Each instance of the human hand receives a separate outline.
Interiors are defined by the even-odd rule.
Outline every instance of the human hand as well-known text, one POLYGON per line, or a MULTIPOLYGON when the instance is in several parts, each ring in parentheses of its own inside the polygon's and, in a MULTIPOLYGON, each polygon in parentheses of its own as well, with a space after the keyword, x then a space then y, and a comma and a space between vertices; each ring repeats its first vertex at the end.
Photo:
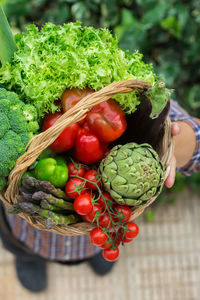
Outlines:
MULTIPOLYGON (((176 168, 176 158, 174 152, 170 161, 169 169, 169 173, 165 181, 165 183, 166 187, 171 188, 174 184, 175 180, 176 168)), ((173 137, 178 135, 179 133, 180 135, 180 127, 178 123, 175 122, 173 123, 172 124, 171 130, 172 134, 173 137)))

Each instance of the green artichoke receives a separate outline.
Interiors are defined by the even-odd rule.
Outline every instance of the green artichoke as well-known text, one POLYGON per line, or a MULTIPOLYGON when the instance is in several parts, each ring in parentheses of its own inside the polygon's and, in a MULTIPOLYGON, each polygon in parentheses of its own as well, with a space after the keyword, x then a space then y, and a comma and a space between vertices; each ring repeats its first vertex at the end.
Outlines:
POLYGON ((161 191, 164 180, 164 167, 160 160, 156 151, 148 144, 144 144, 128 143, 129 144, 115 146, 110 152, 105 159, 102 160, 100 166, 100 170, 104 187, 110 194, 115 201, 120 204, 124 204, 132 206, 140 206, 146 203, 146 201, 158 195, 161 191))

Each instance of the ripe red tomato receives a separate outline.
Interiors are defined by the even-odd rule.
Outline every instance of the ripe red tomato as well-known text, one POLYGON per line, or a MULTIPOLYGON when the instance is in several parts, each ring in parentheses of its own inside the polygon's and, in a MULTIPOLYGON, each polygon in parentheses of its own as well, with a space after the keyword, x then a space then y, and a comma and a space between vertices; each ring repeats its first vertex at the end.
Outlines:
POLYGON ((96 212, 101 211, 102 209, 102 207, 98 204, 94 204, 93 207, 92 213, 91 211, 89 214, 82 216, 83 221, 91 223, 95 223, 98 221, 94 220, 94 219, 96 212))
POLYGON ((130 229, 126 231, 125 236, 126 239, 132 239, 136 237, 139 233, 139 228, 137 224, 133 222, 129 222, 128 225, 128 229, 130 229))
POLYGON ((102 198, 102 195, 97 201, 104 209, 105 207, 105 202, 103 201, 106 201, 109 207, 111 206, 109 205, 113 205, 113 202, 112 201, 108 201, 112 199, 109 193, 105 192, 102 193, 102 194, 105 199, 105 200, 102 198))
POLYGON ((121 238, 121 242, 125 243, 129 243, 133 241, 133 239, 123 238, 121 238))
POLYGON ((107 241, 104 245, 100 246, 98 246, 102 249, 109 249, 113 246, 112 245, 111 243, 107 241))
POLYGON ((70 162, 70 164, 69 162, 67 166, 68 168, 68 172, 69 176, 73 175, 77 175, 81 177, 83 177, 85 173, 85 170, 80 163, 76 162, 70 162))
POLYGON ((89 131, 88 130, 88 129, 84 127, 85 128, 80 129, 77 135, 75 143, 74 151, 73 153, 75 158, 79 161, 85 164, 89 165, 95 163, 101 159, 104 155, 104 153, 107 147, 107 144, 101 143, 100 142, 97 137, 89 131))
POLYGON ((118 235, 119 234, 114 233, 116 232, 112 232, 108 235, 111 237, 113 245, 115 246, 119 246, 119 245, 121 241, 118 235))
POLYGON ((99 226, 105 228, 103 227, 110 228, 112 227, 112 222, 108 212, 105 212, 104 215, 103 215, 99 217, 99 226))
POLYGON ((88 215, 91 211, 92 213, 93 207, 91 200, 91 197, 87 194, 83 194, 79 195, 79 196, 75 198, 74 205, 74 210, 80 215, 88 215))
MULTIPOLYGON (((99 178, 98 177, 98 172, 95 170, 90 170, 86 172, 84 176, 84 178, 90 181, 96 183, 100 188, 101 183, 99 178)), ((98 188, 95 185, 89 182, 86 182, 86 187, 91 190, 95 190, 98 188)))
POLYGON ((106 243, 107 237, 106 235, 101 228, 96 227, 96 228, 93 229, 90 233, 90 239, 91 243, 97 246, 100 246, 106 243))
POLYGON ((131 215, 132 211, 131 213, 131 208, 129 206, 125 205, 116 205, 114 209, 115 215, 116 215, 115 218, 116 221, 126 222, 130 219, 131 215), (124 215, 124 219, 123 217, 124 215))
POLYGON ((112 246, 117 247, 119 246, 121 241, 118 232, 117 234, 114 232, 110 232, 109 234, 109 238, 110 237, 112 241, 110 241, 110 239, 107 240, 105 244, 100 247, 100 248, 104 249, 108 249, 112 247, 112 246))
POLYGON ((134 238, 130 238, 130 239, 125 237, 124 235, 123 237, 123 229, 121 228, 119 228, 117 236, 118 236, 118 239, 120 242, 127 243, 131 242, 133 239, 134 238))
POLYGON ((103 255, 104 259, 106 259, 108 261, 115 261, 119 256, 119 248, 117 247, 114 249, 104 249, 103 251, 103 255))
POLYGON ((65 186, 65 191, 68 197, 69 195, 69 197, 74 199, 85 192, 86 188, 86 186, 84 180, 77 178, 71 178, 67 183, 65 186))
MULTIPOLYGON (((57 153, 65 152, 73 147, 75 143, 76 137, 80 128, 77 122, 66 127, 54 142, 49 146, 51 149, 53 151, 57 153)), ((55 113, 46 115, 43 121, 43 128, 42 130, 44 131, 51 127, 62 115, 62 113, 58 112, 55 113)))

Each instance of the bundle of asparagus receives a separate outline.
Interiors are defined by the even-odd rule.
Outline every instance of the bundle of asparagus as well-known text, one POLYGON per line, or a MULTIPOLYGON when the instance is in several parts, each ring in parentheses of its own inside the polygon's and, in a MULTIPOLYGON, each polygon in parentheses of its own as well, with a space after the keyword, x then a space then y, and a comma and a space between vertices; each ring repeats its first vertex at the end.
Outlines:
POLYGON ((40 181, 35 178, 27 176, 23 179, 21 188, 19 188, 18 203, 11 206, 8 210, 9 213, 16 214, 22 212, 30 216, 34 215, 38 215, 45 219, 45 228, 50 229, 56 225, 67 225, 79 222, 79 217, 74 211, 73 203, 67 201, 65 200, 69 200, 64 192, 60 189, 54 187, 50 182, 46 181, 40 181))

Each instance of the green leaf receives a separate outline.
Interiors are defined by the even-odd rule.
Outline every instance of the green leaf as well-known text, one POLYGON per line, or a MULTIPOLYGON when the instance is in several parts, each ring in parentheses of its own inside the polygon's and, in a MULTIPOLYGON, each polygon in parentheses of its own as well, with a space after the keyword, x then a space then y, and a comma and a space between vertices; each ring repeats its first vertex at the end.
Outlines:
POLYGON ((169 200, 169 204, 173 205, 174 203, 175 205, 176 199, 177 201, 176 197, 171 197, 169 200))
POLYGON ((47 20, 52 22, 56 24, 60 24, 61 23, 66 22, 66 19, 67 21, 69 15, 69 11, 67 6, 60 5, 59 7, 51 7, 47 10, 41 20, 46 22, 47 20))
POLYGON ((192 87, 188 89, 187 94, 187 101, 193 110, 194 109, 199 109, 200 107, 200 87, 199 85, 196 85, 192 86, 192 87))
POLYGON ((167 86, 171 87, 176 88, 176 85, 173 85, 174 82, 178 80, 177 79, 182 70, 180 62, 181 57, 180 56, 180 52, 174 52, 173 48, 170 47, 168 50, 166 47, 165 51, 161 51, 157 53, 157 62, 159 62, 159 64, 156 68, 157 72, 166 83, 167 86))
POLYGON ((153 9, 149 10, 143 15, 141 23, 144 24, 146 29, 148 29, 152 27, 153 26, 157 25, 161 22, 165 15, 169 5, 167 1, 159 5, 156 5, 153 9))
POLYGON ((75 20, 79 20, 82 21, 85 17, 89 17, 89 14, 87 10, 87 7, 86 7, 84 2, 82 1, 78 2, 74 3, 71 9, 73 17, 74 15, 75 20))
POLYGON ((167 89, 164 82, 158 82, 153 85, 153 86, 146 94, 149 99, 150 99, 152 106, 152 111, 150 117, 153 119, 158 117, 158 116, 164 108, 169 100, 171 94, 171 90, 167 89))
POLYGON ((191 17, 190 14, 190 10, 188 6, 188 5, 179 3, 176 7, 176 10, 178 18, 178 23, 179 21, 181 31, 183 32, 183 30, 184 30, 187 25, 188 27, 188 22, 191 17))
POLYGON ((168 30, 170 34, 171 34, 175 37, 179 39, 182 37, 181 27, 179 22, 178 21, 174 16, 171 16, 165 19, 161 22, 161 27, 165 29, 166 30, 168 30))
POLYGON ((116 0, 103 0, 101 4, 101 15, 100 22, 101 26, 105 27, 112 26, 118 23, 119 23, 118 9, 117 5, 116 0))
MULTIPOLYGON (((133 26, 138 24, 137 20, 134 14, 130 11, 126 9, 122 9, 121 16, 121 24, 115 27, 114 31, 120 41, 126 33, 126 32, 130 26, 133 26)), ((127 48, 125 47, 125 49, 129 49, 127 48)))
POLYGON ((155 214, 153 210, 149 209, 148 210, 145 216, 147 221, 150 222, 154 221, 155 217, 155 214))
POLYGON ((20 16, 24 16, 28 13, 29 7, 28 0, 9 0, 4 6, 4 10, 6 15, 8 18, 13 16, 14 15, 15 17, 20 16))
POLYGON ((149 6, 155 6, 153 5, 157 4, 158 0, 136 0, 136 3, 140 5, 145 8, 149 8, 149 6))
POLYGON ((7 63, 11 62, 14 54, 17 49, 10 27, 5 14, 2 7, 0 6, 0 49, 0 60, 3 65, 4 65, 7 63))
POLYGON ((0 5, 2 6, 9 0, 0 0, 0 5))

